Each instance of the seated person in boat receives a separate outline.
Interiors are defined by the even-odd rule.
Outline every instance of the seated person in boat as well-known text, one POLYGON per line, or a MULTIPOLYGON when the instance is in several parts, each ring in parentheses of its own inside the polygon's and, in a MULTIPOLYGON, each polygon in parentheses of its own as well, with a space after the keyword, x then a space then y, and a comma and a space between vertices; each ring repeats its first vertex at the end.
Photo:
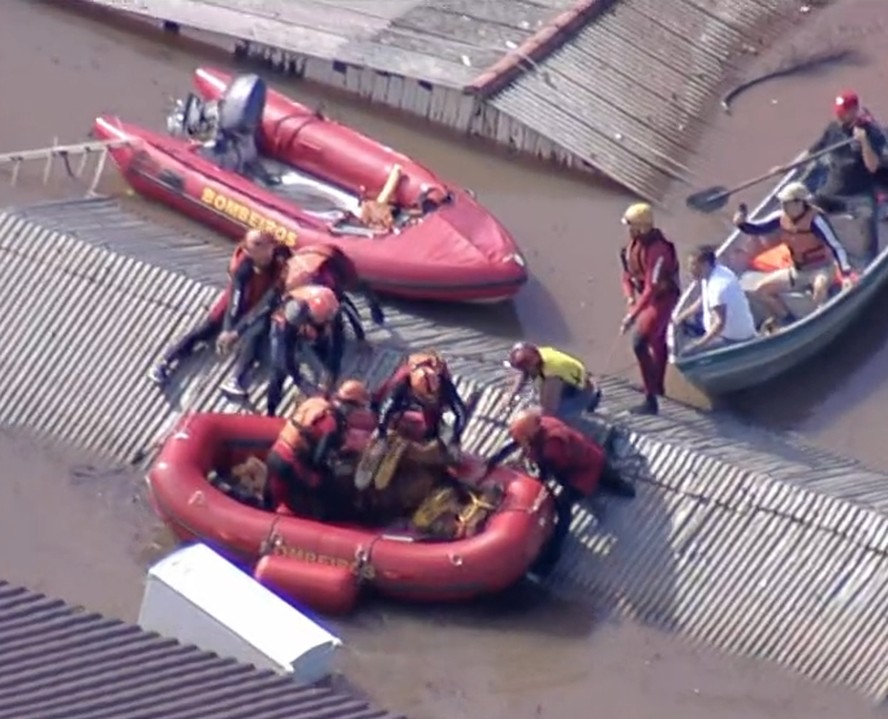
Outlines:
POLYGON ((379 412, 384 402, 388 402, 379 424, 380 433, 384 434, 392 425, 407 436, 424 441, 435 439, 440 440, 443 415, 448 409, 455 415, 451 442, 454 449, 459 448, 462 435, 468 420, 467 408, 452 379, 446 361, 435 352, 425 352, 411 355, 375 393, 373 399, 373 410, 379 412), (412 422, 413 411, 421 414, 420 427, 412 422))
POLYGON ((550 544, 536 567, 541 574, 550 571, 557 561, 569 529, 573 507, 576 502, 595 493, 599 487, 607 488, 619 496, 634 497, 635 487, 623 478, 608 462, 605 449, 591 439, 558 418, 546 415, 539 406, 520 411, 509 424, 511 441, 487 461, 491 470, 515 451, 520 450, 525 458, 538 466, 540 481, 555 480, 561 490, 556 500, 557 525, 550 544))
POLYGON ((265 491, 266 506, 275 510, 282 505, 294 513, 320 517, 333 498, 331 488, 332 480, 330 462, 342 445, 347 429, 345 419, 330 400, 319 397, 312 397, 303 401, 292 413, 269 451, 266 461, 268 475, 265 491))
POLYGON ((842 288, 846 289, 853 284, 853 273, 845 249, 830 222, 820 209, 813 205, 811 193, 802 182, 790 182, 777 193, 781 208, 757 223, 748 221, 745 206, 738 209, 733 218, 735 226, 743 233, 755 236, 772 235, 763 242, 763 250, 784 243, 788 249, 792 260, 792 266, 768 273, 755 287, 754 292, 770 310, 774 325, 784 326, 796 320, 780 296, 786 292, 811 290, 814 303, 819 306, 827 300, 838 271, 841 277, 842 288))
POLYGON ((510 403, 514 400, 527 382, 535 382, 540 407, 545 414, 566 418, 594 411, 600 402, 601 392, 594 382, 581 361, 552 347, 538 346, 524 341, 514 344, 510 352, 507 365, 519 371, 510 395, 510 403))
MULTIPOLYGON (((149 374, 150 379, 160 386, 167 382, 178 365, 201 345, 217 340, 220 350, 227 350, 239 336, 236 328, 254 312, 261 312, 263 306, 274 299, 282 286, 289 250, 268 233, 253 229, 247 232, 243 240, 235 249, 230 260, 228 285, 210 309, 205 320, 173 345, 149 374)), ((229 381, 225 389, 242 396, 245 392, 247 377, 266 336, 264 332, 257 332, 250 335, 251 340, 247 347, 242 348, 235 374, 229 381)))
POLYGON ((675 323, 689 325, 702 313, 702 327, 694 326, 689 327, 697 338, 685 346, 684 351, 689 352, 747 341, 756 336, 755 320, 747 297, 738 278, 731 269, 717 261, 715 247, 703 245, 697 248, 689 255, 689 272, 699 284, 700 295, 685 311, 674 317, 675 323))
POLYGON ((356 266, 344 251, 332 245, 307 245, 294 250, 288 265, 284 289, 290 290, 308 284, 318 284, 330 288, 337 296, 343 311, 341 317, 347 318, 358 342, 364 342, 366 338, 359 312, 348 292, 361 292, 367 300, 373 321, 378 326, 384 324, 384 313, 380 303, 374 292, 360 281, 356 266))
POLYGON ((879 253, 877 195, 879 187, 888 190, 888 145, 884 132, 868 111, 863 108, 856 92, 844 91, 835 100, 835 118, 808 152, 817 152, 852 138, 856 142, 834 150, 828 157, 828 174, 814 201, 818 207, 830 214, 849 212, 855 216, 866 245, 866 261, 872 261, 879 253))
POLYGON ((359 380, 353 379, 344 380, 333 395, 332 401, 346 421, 347 425, 351 428, 372 432, 378 425, 378 416, 371 408, 371 395, 365 384, 359 380))

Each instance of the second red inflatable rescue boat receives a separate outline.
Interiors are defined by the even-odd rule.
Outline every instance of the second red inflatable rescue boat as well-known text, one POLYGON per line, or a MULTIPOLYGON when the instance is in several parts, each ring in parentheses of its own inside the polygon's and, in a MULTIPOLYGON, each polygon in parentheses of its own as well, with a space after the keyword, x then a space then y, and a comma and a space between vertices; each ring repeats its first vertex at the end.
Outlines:
POLYGON ((414 532, 348 523, 327 523, 247 505, 213 480, 247 461, 262 460, 286 420, 252 415, 207 413, 184 416, 166 442, 147 476, 151 498, 157 512, 182 540, 200 540, 253 567, 255 578, 289 599, 330 613, 348 611, 366 587, 388 596, 414 601, 459 601, 503 590, 522 579, 551 535, 554 523, 554 502, 545 487, 535 479, 503 466, 484 477, 482 460, 467 458, 456 467, 454 477, 470 486, 489 487, 496 485, 498 499, 489 509, 474 535, 451 541, 431 540, 414 532))

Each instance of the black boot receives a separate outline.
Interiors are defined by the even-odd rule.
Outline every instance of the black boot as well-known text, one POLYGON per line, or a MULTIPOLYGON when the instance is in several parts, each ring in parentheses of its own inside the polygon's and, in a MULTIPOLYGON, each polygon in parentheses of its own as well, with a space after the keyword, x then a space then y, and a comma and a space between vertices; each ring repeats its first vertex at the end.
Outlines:
POLYGON ((659 411, 659 406, 657 398, 655 395, 646 395, 644 401, 638 405, 630 409, 630 413, 636 415, 657 415, 659 411))

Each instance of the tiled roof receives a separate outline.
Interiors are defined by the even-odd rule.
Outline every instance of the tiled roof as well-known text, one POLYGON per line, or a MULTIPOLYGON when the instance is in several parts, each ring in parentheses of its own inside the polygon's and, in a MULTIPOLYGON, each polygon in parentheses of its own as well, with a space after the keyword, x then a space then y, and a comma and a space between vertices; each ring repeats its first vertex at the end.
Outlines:
POLYGON ((324 687, 300 686, 290 678, 268 671, 262 671, 141 630, 136 626, 101 616, 0 580, 0 719, 398 719, 392 714, 373 708, 366 700, 324 687))

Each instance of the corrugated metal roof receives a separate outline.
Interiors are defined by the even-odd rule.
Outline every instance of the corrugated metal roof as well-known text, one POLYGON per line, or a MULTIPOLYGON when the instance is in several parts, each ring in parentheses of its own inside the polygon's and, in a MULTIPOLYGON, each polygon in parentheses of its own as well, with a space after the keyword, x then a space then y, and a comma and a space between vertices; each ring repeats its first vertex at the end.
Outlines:
MULTIPOLYGON (((603 522, 601 503, 577 511, 566 558, 551 581, 555 591, 593 601, 719 647, 776 661, 817 679, 846 683, 882 699, 888 686, 888 477, 806 445, 797 437, 762 431, 721 415, 705 415, 667 401, 659 418, 627 417, 620 412, 638 397, 624 381, 605 380, 605 418, 617 423, 622 469, 640 485, 640 497, 633 503, 607 502, 603 522)), ((222 273, 227 250, 207 250, 205 262, 193 244, 180 253, 174 241, 105 200, 48 205, 0 215, 0 302, 9 314, 1 358, 9 385, 0 391, 0 423, 22 423, 120 460, 128 460, 176 416, 176 407, 239 410, 215 394, 213 384, 223 376, 209 356, 196 366, 210 381, 188 380, 184 401, 166 397, 142 379, 144 371, 173 333, 196 319, 217 290, 187 276, 192 272, 222 273), (48 326, 55 336, 47 338, 45 308, 65 306, 69 318, 48 326), (45 228, 49 223, 68 228, 77 238, 45 228), (83 370, 91 361, 98 364, 93 377, 83 370)), ((434 343, 448 352, 462 388, 483 391, 468 437, 471 448, 487 452, 504 441, 503 369, 489 358, 503 352, 506 342, 399 312, 391 319, 403 338, 414 346, 434 343)), ((401 358, 401 350, 389 347, 350 361, 351 372, 374 381, 387 375, 401 358)))
POLYGON ((290 678, 219 657, 126 624, 0 581, 0 719, 217 719, 398 719, 392 714, 376 709, 363 699, 321 686, 301 686, 290 678))
POLYGON ((779 0, 620 0, 538 64, 489 100, 493 106, 567 149, 616 181, 648 199, 660 199, 670 181, 688 176, 684 164, 703 127, 704 118, 712 110, 715 94, 732 61, 747 45, 756 46, 762 38, 762 29, 790 10, 797 13, 797 4, 779 0))
POLYGON ((467 86, 480 71, 495 64, 513 47, 519 45, 547 21, 572 5, 572 0, 510 0, 506 5, 500 0, 388 0, 370 3, 352 0, 144 0, 136 4, 125 0, 88 0, 92 4, 165 20, 239 39, 258 42, 288 53, 295 53, 384 72, 401 73, 423 81, 456 88, 467 86))

